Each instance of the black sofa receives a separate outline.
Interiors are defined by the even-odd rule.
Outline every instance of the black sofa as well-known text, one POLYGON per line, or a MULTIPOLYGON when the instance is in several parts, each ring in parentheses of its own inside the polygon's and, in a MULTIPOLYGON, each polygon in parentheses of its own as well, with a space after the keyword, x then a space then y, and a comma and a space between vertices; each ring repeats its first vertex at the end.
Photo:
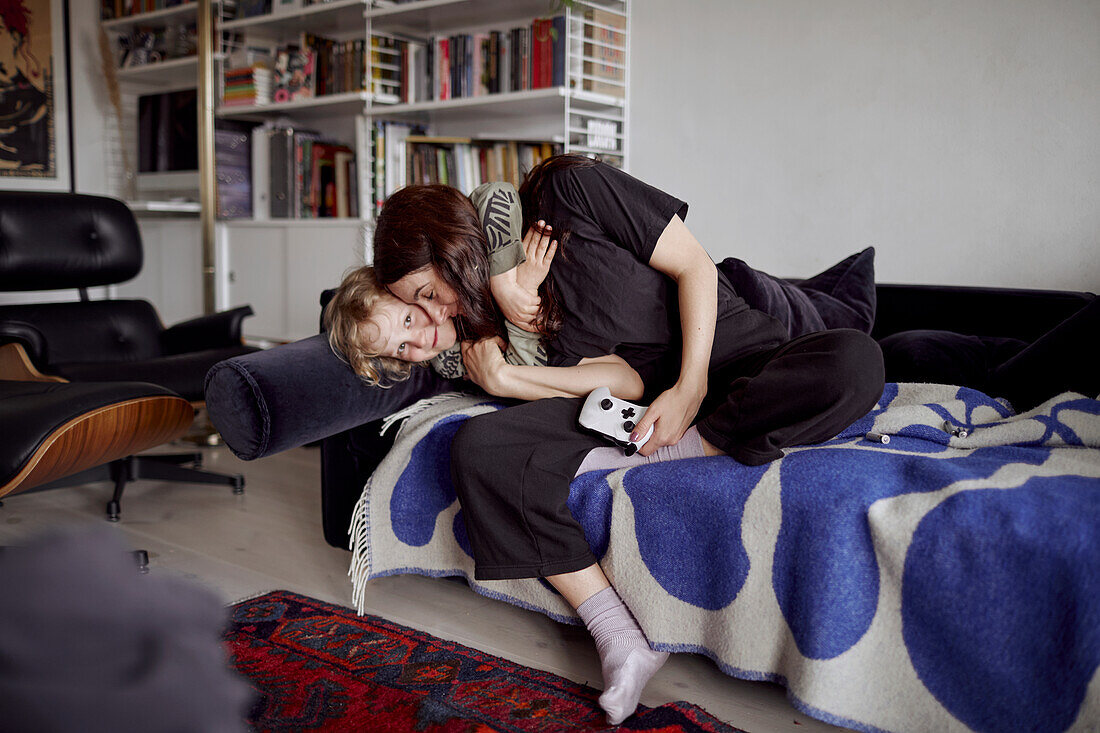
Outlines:
MULTIPOLYGON (((883 348, 888 381, 945 383, 976 388, 1000 397, 999 391, 1012 392, 1018 411, 1066 390, 1082 391, 1094 398, 1100 390, 1100 376, 1077 348, 1086 336, 1094 340, 1100 323, 1100 303, 1092 293, 1046 290, 880 284, 876 286, 877 307, 872 334, 883 348)), ((320 335, 291 344, 218 363, 207 376, 207 403, 211 418, 231 449, 243 459, 254 459, 320 440, 324 539, 333 546, 347 548, 351 513, 367 479, 392 445, 393 432, 379 436, 381 421, 357 422, 355 394, 364 388, 348 368, 331 353, 324 337, 320 335)), ((413 379, 429 380, 423 370, 414 370, 413 379)))

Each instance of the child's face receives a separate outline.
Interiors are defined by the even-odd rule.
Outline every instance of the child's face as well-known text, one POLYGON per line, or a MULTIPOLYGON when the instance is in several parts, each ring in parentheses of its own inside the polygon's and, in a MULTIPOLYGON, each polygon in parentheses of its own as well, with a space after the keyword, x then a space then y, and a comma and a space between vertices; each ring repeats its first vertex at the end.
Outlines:
POLYGON ((407 304, 388 294, 383 296, 375 303, 370 318, 359 324, 360 338, 367 347, 381 355, 411 362, 427 361, 455 344, 457 336, 453 320, 449 318, 437 326, 421 306, 407 304))

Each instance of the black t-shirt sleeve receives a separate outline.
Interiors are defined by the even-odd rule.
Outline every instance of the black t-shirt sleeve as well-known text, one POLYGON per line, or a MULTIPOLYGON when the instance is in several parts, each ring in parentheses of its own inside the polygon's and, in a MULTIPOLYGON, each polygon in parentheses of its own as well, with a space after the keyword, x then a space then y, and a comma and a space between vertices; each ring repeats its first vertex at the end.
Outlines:
POLYGON ((674 215, 686 220, 688 208, 686 203, 607 164, 600 163, 592 166, 575 167, 564 170, 554 180, 558 201, 594 222, 615 243, 631 252, 643 263, 648 263, 658 240, 674 215))

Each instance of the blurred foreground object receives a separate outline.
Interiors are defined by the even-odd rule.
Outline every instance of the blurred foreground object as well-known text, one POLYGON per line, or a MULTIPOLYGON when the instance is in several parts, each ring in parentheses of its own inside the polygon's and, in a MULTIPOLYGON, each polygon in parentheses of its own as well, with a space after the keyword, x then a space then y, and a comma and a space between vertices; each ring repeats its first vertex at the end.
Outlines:
POLYGON ((221 635, 228 613, 217 598, 205 589, 178 579, 140 574, 129 550, 107 530, 87 530, 37 538, 28 545, 0 550, 0 711, 0 733, 35 731, 129 732, 198 731, 216 733, 242 731, 251 694, 246 683, 229 669, 221 635))

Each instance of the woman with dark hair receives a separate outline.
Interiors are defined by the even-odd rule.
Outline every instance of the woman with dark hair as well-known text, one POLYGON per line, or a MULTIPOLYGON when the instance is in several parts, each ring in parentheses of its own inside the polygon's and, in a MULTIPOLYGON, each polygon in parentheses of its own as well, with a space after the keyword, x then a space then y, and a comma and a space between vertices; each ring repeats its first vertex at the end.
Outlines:
MULTIPOLYGON (((610 354, 622 359, 641 377, 648 410, 633 430, 635 439, 653 426, 653 433, 638 454, 646 457, 689 436, 694 456, 728 454, 744 464, 759 465, 783 456, 783 447, 829 440, 873 407, 883 390, 882 352, 868 335, 854 330, 821 331, 792 340, 779 320, 747 306, 684 224, 687 204, 610 166, 577 156, 559 156, 543 162, 529 173, 520 189, 524 226, 541 219, 553 228, 560 246, 537 296, 516 285, 513 271, 489 272, 468 206, 447 207, 443 192, 413 186, 391 195, 378 219, 374 245, 378 281, 405 303, 421 305, 436 323, 455 315, 465 320, 471 336, 489 332, 489 293, 508 320, 541 333, 550 366, 570 368, 610 354)), ((578 612, 594 636, 603 666, 605 690, 599 701, 614 724, 634 711, 642 688, 668 656, 651 650, 639 626, 609 583, 566 504, 570 482, 600 441, 576 427, 581 400, 554 395, 583 395, 596 386, 581 380, 520 395, 526 398, 550 397, 469 419, 452 443, 452 476, 461 502, 479 579, 545 577, 578 612)), ((491 392, 504 360, 497 342, 485 339, 463 346, 463 359, 472 379, 491 392)))

